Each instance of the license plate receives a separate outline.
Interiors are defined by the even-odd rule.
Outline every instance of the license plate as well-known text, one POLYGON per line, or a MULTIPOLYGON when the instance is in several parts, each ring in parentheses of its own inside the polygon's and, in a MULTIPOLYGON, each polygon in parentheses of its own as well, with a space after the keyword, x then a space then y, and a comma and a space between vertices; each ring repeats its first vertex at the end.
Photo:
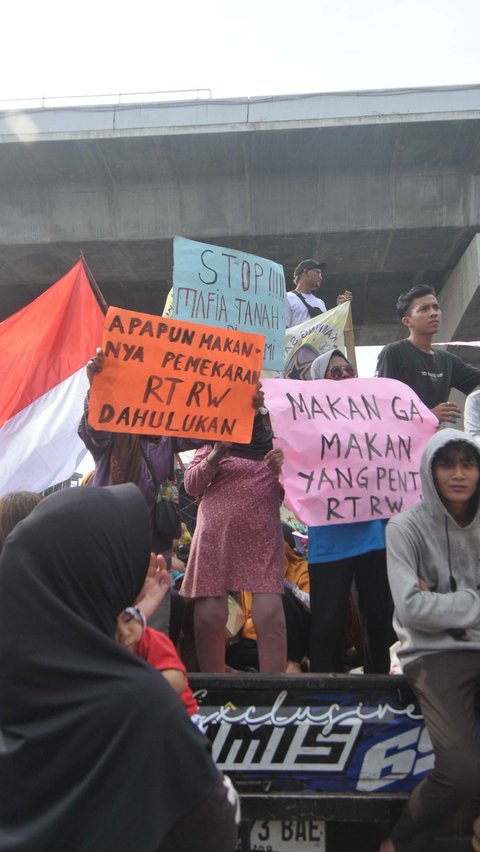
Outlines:
POLYGON ((260 852, 315 852, 326 852, 325 835, 325 821, 310 819, 304 820, 286 819, 275 821, 255 821, 251 829, 250 838, 250 849, 260 852))

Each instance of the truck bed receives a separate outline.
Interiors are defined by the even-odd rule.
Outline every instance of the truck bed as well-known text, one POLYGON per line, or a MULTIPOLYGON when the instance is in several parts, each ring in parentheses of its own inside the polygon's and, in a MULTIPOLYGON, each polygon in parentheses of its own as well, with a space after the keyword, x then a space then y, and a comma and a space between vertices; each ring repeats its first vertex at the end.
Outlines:
MULTIPOLYGON (((349 848, 361 852, 374 852, 397 818, 410 791, 433 766, 431 743, 416 701, 403 676, 343 675, 264 675, 243 673, 238 675, 190 674, 189 680, 198 702, 206 733, 212 744, 213 757, 219 768, 230 776, 241 796, 242 822, 239 850, 268 850, 272 852, 346 852, 349 848)), ((469 839, 461 834, 466 828, 460 824, 456 833, 438 841, 436 848, 450 852, 471 848, 469 839)))

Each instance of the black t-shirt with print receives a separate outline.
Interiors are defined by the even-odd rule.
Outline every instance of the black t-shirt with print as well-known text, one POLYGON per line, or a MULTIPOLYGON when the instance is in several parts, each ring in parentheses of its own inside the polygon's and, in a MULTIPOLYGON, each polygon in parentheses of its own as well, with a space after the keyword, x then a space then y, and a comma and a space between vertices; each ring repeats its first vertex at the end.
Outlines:
POLYGON ((442 350, 435 350, 432 354, 422 351, 407 340, 402 340, 386 345, 378 356, 376 376, 386 378, 393 378, 403 382, 413 389, 426 406, 431 409, 439 404, 448 400, 451 388, 455 388, 467 395, 480 384, 480 371, 449 352, 442 350))

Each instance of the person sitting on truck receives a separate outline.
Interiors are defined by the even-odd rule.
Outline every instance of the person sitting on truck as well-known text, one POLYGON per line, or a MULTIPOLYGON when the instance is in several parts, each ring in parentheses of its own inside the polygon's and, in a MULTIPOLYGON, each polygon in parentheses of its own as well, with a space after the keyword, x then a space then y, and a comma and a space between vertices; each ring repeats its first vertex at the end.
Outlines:
MULTIPOLYGON (((291 528, 282 523, 285 552, 285 573, 283 603, 285 615, 287 635, 287 674, 299 674, 309 669, 311 615, 310 610, 310 584, 307 559, 299 553, 291 528)), ((258 655, 255 626, 252 617, 252 595, 248 592, 242 592, 240 602, 245 615, 245 622, 236 641, 228 645, 226 656, 227 664, 235 669, 258 670, 258 655)), ((344 655, 351 655, 357 664, 363 653, 363 645, 359 618, 351 595, 349 601, 349 614, 344 643, 344 655)))
POLYGON ((398 655, 403 665, 403 671, 419 702, 434 751, 434 769, 415 788, 390 838, 382 843, 380 852, 413 852, 433 848, 432 841, 459 806, 470 801, 473 819, 480 813, 480 746, 475 707, 476 692, 480 683, 480 504, 480 453, 475 441, 466 434, 450 428, 439 431, 426 444, 421 463, 423 500, 390 519, 386 530, 388 574, 395 607, 394 624, 400 643, 398 655))
POLYGON ((198 705, 188 683, 185 666, 179 657, 171 640, 163 633, 152 628, 147 627, 145 615, 137 605, 126 608, 118 617, 115 633, 115 639, 132 653, 147 661, 151 665, 158 670, 180 698, 186 710, 191 717, 198 713, 198 705))
MULTIPOLYGON (((287 651, 286 673, 300 673, 302 669, 302 661, 308 657, 309 649, 310 618, 308 564, 305 558, 298 553, 291 529, 282 523, 284 543, 284 593, 282 597, 286 625, 287 651)), ((252 594, 246 590, 239 594, 239 602, 244 614, 245 621, 236 640, 226 647, 226 663, 235 670, 259 670, 257 635, 252 614, 252 594)))

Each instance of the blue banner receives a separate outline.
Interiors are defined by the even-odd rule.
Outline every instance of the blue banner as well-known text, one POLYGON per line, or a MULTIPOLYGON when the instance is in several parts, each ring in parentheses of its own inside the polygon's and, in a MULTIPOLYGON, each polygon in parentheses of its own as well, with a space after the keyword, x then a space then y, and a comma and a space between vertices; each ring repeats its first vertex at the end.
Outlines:
POLYGON ((278 263, 240 251, 194 241, 175 236, 174 244, 173 301, 173 316, 182 320, 236 330, 261 334, 265 336, 264 370, 283 370, 284 362, 285 310, 285 283, 283 267, 278 263))
MULTIPOLYGON (((373 678, 356 678, 364 681, 361 688, 348 690, 316 688, 311 682, 303 688, 299 684, 300 678, 288 688, 269 687, 257 688, 255 679, 251 679, 241 688, 225 679, 224 687, 195 689, 203 729, 211 741, 213 757, 219 768, 230 775, 240 793, 250 788, 253 782, 270 793, 281 792, 379 793, 410 792, 422 777, 433 768, 433 753, 430 739, 415 699, 402 697, 397 685, 404 679, 391 676, 389 687, 365 688, 373 678)), ((201 676, 189 676, 194 690, 201 676)))

